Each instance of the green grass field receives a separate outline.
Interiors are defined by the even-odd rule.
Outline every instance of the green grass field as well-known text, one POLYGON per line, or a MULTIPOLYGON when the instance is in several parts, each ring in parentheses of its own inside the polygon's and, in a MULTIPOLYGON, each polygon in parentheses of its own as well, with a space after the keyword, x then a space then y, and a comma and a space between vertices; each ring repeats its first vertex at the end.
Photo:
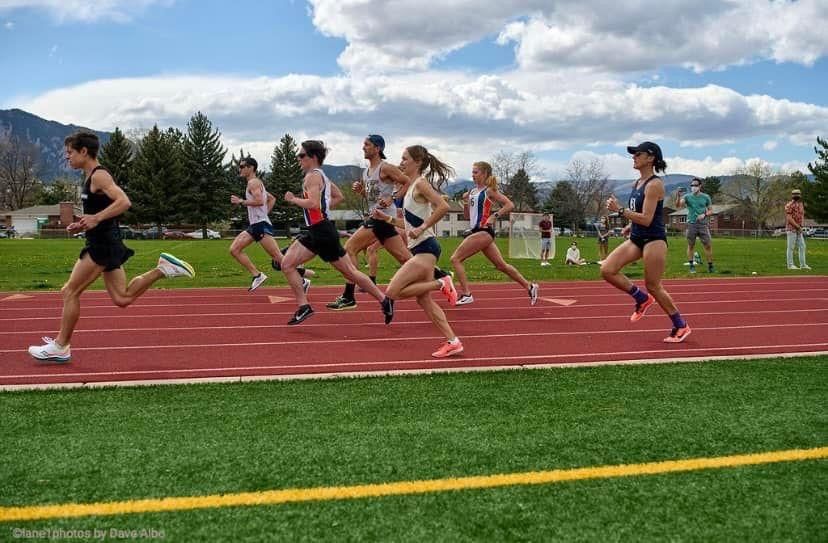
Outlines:
MULTIPOLYGON (((0 520, 5 506, 96 502, 404 481, 673 460, 827 446, 828 442, 828 356, 785 359, 327 380, 0 393, 0 520)), ((153 530, 169 541, 364 540, 417 541, 823 541, 828 529, 828 461, 822 459, 678 473, 373 498, 25 521, 0 522, 0 540, 16 540, 40 530, 103 530, 113 540, 112 530, 153 530)), ((0 240, 0 291, 59 288, 66 279, 83 243, 75 240, 0 240)), ((228 254, 229 240, 213 241, 128 241, 137 252, 126 268, 130 277, 154 265, 159 252, 168 251, 193 263, 197 279, 162 282, 163 287, 247 286, 248 276, 228 254)), ((751 275, 803 275, 784 269, 785 239, 715 239, 717 277, 751 275)), ((534 261, 512 261, 532 280, 598 279, 598 266, 566 267, 560 263, 569 240, 558 239, 556 263, 543 269, 534 261)), ((807 249, 813 274, 828 274, 828 242, 813 240, 807 249)), ((667 277, 686 277, 683 238, 672 240, 667 277)), ((504 281, 480 255, 466 263, 472 281, 504 281)), ((320 284, 339 284, 342 279, 321 261, 313 261, 320 284)), ((397 265, 383 252, 378 280, 387 282, 397 265)), ((584 258, 596 259, 595 239, 578 239, 584 258)), ((443 239, 443 266, 459 240, 443 239)), ((269 259, 255 246, 249 252, 265 270, 269 259)), ((630 277, 641 278, 640 264, 628 267, 630 277)), ((284 285, 284 279, 275 274, 268 286, 284 285)))
MULTIPOLYGON (((248 274, 228 253, 230 240, 166 240, 160 241, 128 240, 127 244, 137 253, 126 265, 128 276, 134 276, 154 266, 160 251, 170 252, 190 262, 198 272, 194 280, 180 280, 158 283, 162 287, 246 287, 249 282, 248 274)), ((46 289, 57 289, 65 282, 83 244, 82 240, 0 240, 0 291, 46 289)), ((785 263, 785 238, 758 239, 725 238, 714 240, 714 255, 718 276, 746 276, 755 271, 758 275, 800 275, 807 272, 787 271, 785 263)), ((563 257, 572 238, 557 239, 556 259, 550 267, 541 267, 534 260, 511 260, 529 280, 599 279, 598 265, 575 267, 563 265, 563 257)), ((666 277, 689 277, 686 261, 686 241, 682 238, 671 238, 666 277)), ((483 256, 477 255, 466 262, 471 281, 507 281, 483 256)), ((828 240, 808 240, 808 262, 813 269, 810 274, 828 274, 828 240)), ((258 245, 247 250, 259 267, 273 277, 266 285, 284 285, 284 278, 270 270, 268 257, 258 245)), ((319 284, 339 284, 343 280, 331 267, 316 259, 308 265, 320 274, 316 280, 319 284)), ((387 282, 399 266, 385 251, 381 251, 379 282, 387 282)), ((582 256, 591 261, 598 259, 595 238, 577 238, 582 256)), ((441 267, 450 268, 449 257, 459 243, 460 238, 442 238, 443 254, 440 261, 441 267)), ((627 267, 628 277, 643 278, 641 265, 627 267)), ((503 253, 508 254, 507 239, 497 239, 503 253)), ((620 238, 612 238, 610 244, 610 251, 621 242, 620 238)), ((699 268, 698 278, 708 276, 704 265, 699 268)), ((91 288, 103 289, 100 280, 91 288)))
MULTIPOLYGON (((0 506, 74 503, 400 481, 705 457, 828 445, 828 375, 825 356, 810 358, 396 377, 8 393, 0 394, 0 409, 4 438, 0 443, 0 506)), ((11 540, 12 529, 163 529, 167 541, 349 540, 454 541, 610 541, 823 541, 828 529, 828 461, 815 460, 681 473, 363 499, 0 523, 0 539, 11 540)))

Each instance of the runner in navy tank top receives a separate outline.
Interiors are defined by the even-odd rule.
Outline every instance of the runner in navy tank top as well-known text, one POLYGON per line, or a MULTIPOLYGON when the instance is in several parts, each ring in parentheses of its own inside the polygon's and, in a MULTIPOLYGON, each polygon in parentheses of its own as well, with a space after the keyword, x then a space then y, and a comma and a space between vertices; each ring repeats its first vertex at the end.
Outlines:
POLYGON ((634 167, 640 172, 640 177, 635 183, 628 201, 628 207, 623 206, 612 196, 607 202, 607 209, 630 221, 625 230, 630 233, 629 239, 616 248, 602 263, 601 272, 604 279, 617 288, 628 293, 635 299, 636 307, 629 320, 636 322, 641 319, 646 311, 654 302, 658 303, 671 319, 673 327, 665 342, 676 343, 684 341, 692 331, 680 314, 672 299, 663 286, 662 278, 666 263, 667 247, 666 231, 663 220, 663 202, 665 191, 663 182, 653 171, 664 171, 666 167, 660 147, 652 142, 644 142, 637 146, 626 148, 633 155, 634 167), (642 258, 644 263, 645 283, 647 292, 642 291, 620 272, 625 266, 642 258))
POLYGON ((116 306, 125 307, 131 304, 155 282, 161 278, 181 276, 194 277, 195 273, 189 264, 169 254, 161 253, 157 267, 136 277, 127 286, 125 272, 121 266, 135 253, 123 244, 118 219, 131 205, 128 197, 115 182, 111 174, 98 163, 97 156, 100 145, 97 135, 83 130, 65 138, 66 159, 73 169, 83 170, 86 176, 82 194, 83 215, 79 220, 68 225, 67 230, 71 233, 84 232, 85 244, 74 266, 69 279, 62 289, 63 307, 60 332, 55 339, 44 337, 44 345, 29 347, 29 354, 38 360, 65 363, 71 359, 70 343, 73 332, 80 315, 80 295, 102 274, 108 294, 116 306))

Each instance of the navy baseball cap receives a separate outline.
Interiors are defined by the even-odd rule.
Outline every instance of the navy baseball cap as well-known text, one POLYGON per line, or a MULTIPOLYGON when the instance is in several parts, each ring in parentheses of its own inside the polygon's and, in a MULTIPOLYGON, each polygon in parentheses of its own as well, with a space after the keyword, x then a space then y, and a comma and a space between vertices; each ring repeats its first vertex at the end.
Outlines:
POLYGON ((369 141, 374 145, 380 150, 380 156, 383 160, 387 157, 384 155, 385 142, 384 138, 380 135, 373 134, 368 136, 367 139, 369 141))
POLYGON ((644 152, 649 154, 653 156, 658 160, 663 160, 662 152, 660 148, 657 144, 650 142, 645 141, 636 146, 628 146, 627 150, 629 154, 634 154, 638 152, 644 152))

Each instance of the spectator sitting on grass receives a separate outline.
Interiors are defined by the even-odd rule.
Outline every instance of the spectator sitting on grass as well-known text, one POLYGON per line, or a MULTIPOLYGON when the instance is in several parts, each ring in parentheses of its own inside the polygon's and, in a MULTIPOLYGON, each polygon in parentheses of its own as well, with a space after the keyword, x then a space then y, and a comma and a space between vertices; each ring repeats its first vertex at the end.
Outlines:
POLYGON ((565 263, 568 265, 585 265, 589 263, 581 257, 577 244, 574 240, 571 245, 567 250, 565 263))

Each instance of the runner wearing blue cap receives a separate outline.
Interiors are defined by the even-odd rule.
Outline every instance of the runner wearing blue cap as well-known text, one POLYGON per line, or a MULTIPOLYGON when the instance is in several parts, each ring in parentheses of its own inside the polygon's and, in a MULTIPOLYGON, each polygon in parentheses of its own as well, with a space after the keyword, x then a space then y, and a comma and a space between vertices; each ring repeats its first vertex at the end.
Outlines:
POLYGON ((624 230, 630 232, 630 238, 613 250, 601 265, 601 274, 606 281, 634 298, 636 305, 630 320, 636 322, 641 319, 646 311, 656 301, 671 319, 673 326, 671 334, 663 340, 668 343, 683 342, 690 334, 692 330, 682 317, 669 294, 663 287, 662 278, 666 264, 667 240, 663 218, 664 182, 653 172, 664 171, 667 166, 659 146, 651 142, 644 142, 634 147, 627 147, 628 152, 633 156, 633 167, 639 171, 640 177, 634 184, 629 200, 629 207, 624 207, 612 196, 607 201, 607 209, 631 222, 624 230), (646 292, 639 289, 620 271, 627 265, 643 258, 646 292))

